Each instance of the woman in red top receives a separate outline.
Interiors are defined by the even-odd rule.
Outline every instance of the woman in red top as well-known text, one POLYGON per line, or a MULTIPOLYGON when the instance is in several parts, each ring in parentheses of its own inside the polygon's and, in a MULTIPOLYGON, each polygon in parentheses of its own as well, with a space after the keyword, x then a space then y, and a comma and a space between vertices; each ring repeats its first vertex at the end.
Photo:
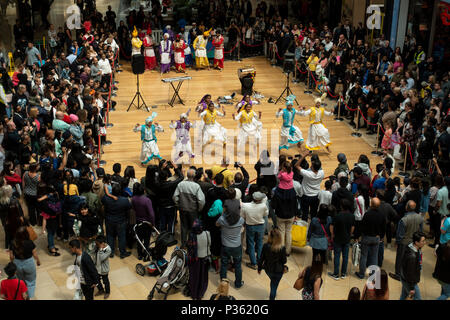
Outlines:
POLYGON ((16 277, 16 273, 17 267, 13 262, 9 262, 4 269, 6 274, 7 274, 8 278, 2 281, 0 285, 0 298, 6 300, 28 300, 28 290, 25 281, 20 280, 16 277))
POLYGON ((13 163, 10 161, 6 161, 4 164, 4 169, 2 174, 4 177, 8 185, 11 185, 15 191, 17 191, 16 186, 17 184, 21 184, 22 180, 20 176, 13 170, 13 163))

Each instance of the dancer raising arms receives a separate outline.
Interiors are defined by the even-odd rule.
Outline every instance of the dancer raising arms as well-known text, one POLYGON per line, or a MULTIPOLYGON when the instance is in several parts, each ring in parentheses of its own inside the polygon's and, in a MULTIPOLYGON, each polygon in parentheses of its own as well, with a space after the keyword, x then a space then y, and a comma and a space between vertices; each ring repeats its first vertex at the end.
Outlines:
POLYGON ((202 146, 206 145, 211 139, 221 141, 225 146, 227 137, 227 130, 219 124, 216 120, 217 116, 224 117, 226 113, 223 107, 222 109, 223 113, 217 111, 215 107, 213 102, 210 102, 207 109, 200 114, 200 116, 203 120, 204 125, 202 131, 202 140, 203 138, 202 146))
POLYGON ((184 155, 185 151, 191 159, 195 157, 192 151, 190 136, 190 129, 196 126, 189 121, 188 122, 188 117, 191 110, 190 108, 187 112, 180 115, 180 120, 175 122, 171 121, 169 127, 176 130, 176 139, 174 147, 175 153, 174 162, 177 162, 184 155))
POLYGON ((261 103, 260 102, 258 99, 252 100, 252 97, 249 95, 244 95, 241 101, 237 103, 236 108, 238 113, 241 111, 246 104, 250 104, 253 108, 254 105, 261 103))
POLYGON ((145 165, 154 158, 162 159, 159 153, 159 149, 157 143, 157 139, 155 133, 156 131, 160 132, 164 132, 164 128, 157 123, 152 124, 155 117, 156 119, 157 113, 153 111, 152 115, 145 120, 145 125, 141 125, 137 124, 132 131, 136 132, 140 132, 141 136, 142 146, 140 160, 142 165, 145 165))
POLYGON ((203 96, 196 108, 195 110, 197 113, 198 111, 199 117, 201 113, 206 110, 210 102, 211 104, 211 101, 214 105, 216 109, 220 109, 221 107, 220 103, 218 103, 212 102, 212 98, 210 94, 205 94, 207 95, 203 96))
POLYGON ((280 108, 276 114, 276 118, 282 116, 283 120, 283 124, 281 130, 281 138, 279 150, 284 149, 288 150, 290 148, 290 144, 297 144, 300 149, 304 140, 301 131, 298 127, 293 125, 296 113, 297 115, 297 111, 293 107, 293 102, 297 96, 291 95, 286 98, 286 108, 282 109, 280 108))
MULTIPOLYGON (((330 154, 331 152, 328 145, 331 145, 329 133, 328 129, 324 126, 322 122, 325 115, 329 116, 334 114, 325 110, 321 105, 323 98, 316 98, 315 101, 315 105, 306 111, 303 110, 298 113, 303 116, 309 116, 310 126, 307 141, 305 147, 309 150, 318 150, 322 147, 325 147, 330 154)), ((327 94, 325 93, 322 97, 323 97, 327 94)))
POLYGON ((233 119, 239 122, 239 126, 240 130, 237 139, 237 147, 239 151, 245 150, 245 144, 247 140, 250 136, 254 136, 256 140, 256 144, 254 145, 255 151, 258 144, 261 138, 262 122, 258 121, 261 117, 261 111, 258 117, 252 109, 251 104, 247 103, 243 108, 237 115, 233 114, 233 119))

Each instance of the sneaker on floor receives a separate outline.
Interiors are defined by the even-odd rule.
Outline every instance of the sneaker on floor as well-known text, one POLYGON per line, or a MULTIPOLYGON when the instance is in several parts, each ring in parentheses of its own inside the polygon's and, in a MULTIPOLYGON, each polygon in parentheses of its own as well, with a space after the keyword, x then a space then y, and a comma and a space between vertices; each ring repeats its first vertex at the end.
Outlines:
POLYGON ((338 277, 340 276, 332 273, 333 272, 328 272, 328 274, 331 278, 335 280, 339 280, 340 278, 338 277))
POLYGON ((339 278, 344 279, 346 278, 346 274, 341 274, 341 277, 339 278))
POLYGON ((131 254, 131 252, 126 252, 125 254, 121 254, 120 257, 122 259, 123 259, 130 256, 131 254))
POLYGON ((355 272, 355 275, 360 279, 364 279, 365 278, 363 274, 362 276, 359 272, 355 272))
POLYGON ((236 286, 235 284, 235 289, 239 289, 243 287, 244 283, 244 281, 241 281, 241 285, 240 286, 236 286))
POLYGON ((250 263, 246 263, 246 266, 254 270, 257 270, 257 265, 256 264, 252 264, 249 262, 250 263))
POLYGON ((105 293, 104 295, 104 299, 108 299, 110 295, 110 293, 105 293))

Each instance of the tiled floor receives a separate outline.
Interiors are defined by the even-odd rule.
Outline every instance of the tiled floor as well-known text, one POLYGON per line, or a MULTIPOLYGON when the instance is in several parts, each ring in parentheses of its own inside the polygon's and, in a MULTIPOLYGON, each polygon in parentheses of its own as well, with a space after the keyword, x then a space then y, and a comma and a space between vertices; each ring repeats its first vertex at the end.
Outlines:
MULTIPOLYGON (((68 289, 67 283, 70 276, 66 271, 73 262, 73 256, 69 253, 66 243, 56 242, 62 254, 60 257, 53 257, 48 255, 46 249, 46 237, 37 229, 39 237, 36 243, 41 261, 41 266, 37 267, 37 277, 36 300, 61 300, 73 299, 74 290, 68 289)), ((109 299, 116 300, 138 300, 145 299, 155 283, 156 279, 147 275, 143 277, 135 273, 135 265, 140 262, 137 258, 136 249, 132 249, 133 255, 123 260, 117 257, 110 259, 111 272, 109 276, 111 284, 111 294, 109 299)), ((282 277, 277 294, 277 300, 297 300, 301 298, 299 292, 293 289, 293 285, 300 271, 310 263, 312 254, 311 247, 295 248, 288 260, 289 272, 282 277)), ((256 271, 248 268, 244 264, 250 260, 244 254, 243 261, 243 278, 245 285, 237 291, 232 285, 231 293, 236 299, 261 300, 268 300, 269 290, 269 279, 263 271, 260 276, 256 271)), ((351 287, 357 287, 362 291, 364 284, 364 280, 360 280, 352 274, 357 270, 349 264, 349 276, 345 279, 336 281, 327 276, 327 272, 333 269, 331 262, 324 271, 323 278, 323 285, 321 291, 321 299, 332 300, 345 300, 351 287)), ((424 261, 420 287, 423 299, 436 299, 440 294, 440 285, 432 276, 436 259, 432 249, 427 246, 424 249, 424 261)), ((384 269, 389 272, 394 270, 395 254, 395 248, 385 249, 384 269)), ((219 275, 214 272, 209 272, 209 283, 205 298, 209 298, 216 290, 219 279, 219 275)), ((401 287, 399 282, 389 278, 390 299, 395 300, 399 299, 401 287)), ((8 254, 2 249, 0 253, 0 268, 3 268, 8 261, 8 254)), ((168 300, 176 300, 187 299, 180 291, 169 295, 168 300)), ((0 230, 0 245, 4 249, 4 241, 3 230, 0 230)), ((234 273, 228 272, 228 278, 234 282, 234 273)), ((167 259, 174 248, 170 248, 166 255, 167 259)), ((179 228, 176 228, 176 235, 179 240, 179 228)), ((156 294, 155 299, 163 298, 156 294)), ((95 299, 103 299, 102 295, 95 299)))

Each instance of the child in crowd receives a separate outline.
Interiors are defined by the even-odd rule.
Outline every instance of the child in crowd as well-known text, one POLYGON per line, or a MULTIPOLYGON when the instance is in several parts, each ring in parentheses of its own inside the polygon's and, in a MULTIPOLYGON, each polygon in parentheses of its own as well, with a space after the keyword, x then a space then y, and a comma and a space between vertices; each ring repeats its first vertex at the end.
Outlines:
POLYGON ((111 249, 106 240, 105 236, 99 235, 96 239, 96 248, 97 246, 96 254, 96 258, 95 262, 98 274, 100 275, 101 280, 97 286, 98 290, 99 290, 96 295, 97 296, 104 294, 104 299, 108 298, 110 294, 110 284, 108 276, 110 269, 109 262, 109 258, 111 254, 111 249))
POLYGON ((325 183, 325 190, 320 190, 318 194, 319 203, 319 207, 322 204, 330 205, 331 204, 332 194, 331 189, 332 185, 332 181, 331 180, 327 180, 325 183))

